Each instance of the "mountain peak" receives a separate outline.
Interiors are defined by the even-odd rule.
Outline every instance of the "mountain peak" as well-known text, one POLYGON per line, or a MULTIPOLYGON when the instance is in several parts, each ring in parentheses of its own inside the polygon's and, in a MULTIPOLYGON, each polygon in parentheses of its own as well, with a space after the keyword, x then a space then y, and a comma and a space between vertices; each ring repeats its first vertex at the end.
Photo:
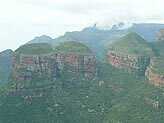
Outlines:
POLYGON ((32 40, 26 43, 26 44, 37 43, 47 43, 52 45, 54 43, 54 39, 49 36, 45 35, 40 35, 42 36, 37 36, 32 40))
POLYGON ((133 33, 130 33, 123 37, 117 40, 112 46, 113 49, 120 52, 129 54, 140 55, 154 55, 150 45, 140 36, 136 33, 132 32, 133 33))

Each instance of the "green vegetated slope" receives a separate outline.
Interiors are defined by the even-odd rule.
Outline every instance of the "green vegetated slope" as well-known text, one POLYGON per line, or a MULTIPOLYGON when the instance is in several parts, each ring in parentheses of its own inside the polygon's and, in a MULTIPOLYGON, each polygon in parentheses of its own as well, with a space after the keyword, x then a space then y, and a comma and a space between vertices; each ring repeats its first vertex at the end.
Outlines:
POLYGON ((158 74, 156 75, 164 75, 164 57, 157 57, 153 58, 153 72, 156 73, 158 74))
MULTIPOLYGON (((27 89, 31 90, 41 85, 43 88, 48 84, 54 85, 54 89, 46 91, 42 97, 38 98, 24 99, 19 95, 12 93, 8 94, 8 90, 14 84, 10 83, 6 84, 0 87, 0 123, 55 123, 53 122, 62 123, 129 123, 137 123, 135 122, 144 123, 163 123, 164 119, 164 101, 163 92, 160 88, 150 85, 146 77, 136 77, 117 69, 113 67, 105 61, 105 62, 98 62, 99 70, 99 76, 92 80, 84 78, 83 77, 70 74, 64 74, 59 78, 55 79, 51 78, 45 78, 37 79, 32 81, 32 87, 30 83, 27 89), (160 106, 156 107, 153 106, 158 101, 160 106)), ((152 50, 149 44, 148 44, 140 37, 134 33, 132 33, 119 40, 122 40, 123 44, 118 42, 117 46, 113 45, 113 47, 119 50, 120 52, 137 55, 142 55, 144 54, 150 56, 155 55, 151 52, 155 51, 157 56, 162 56, 163 46, 158 44, 152 45, 153 51, 152 50), (121 50, 120 46, 124 46, 126 48, 121 50)), ((46 54, 52 52, 52 47, 47 44, 27 44, 29 45, 24 45, 17 50, 16 52, 24 54, 46 54)), ((71 42, 67 42, 69 43, 64 43, 58 47, 57 46, 57 51, 61 52, 72 53, 81 53, 88 54, 92 53, 87 47, 79 43, 71 42)), ((162 71, 160 70, 161 66, 160 65, 158 71, 162 71)))
POLYGON ((12 69, 12 63, 13 55, 13 51, 11 50, 6 50, 0 53, 0 84, 3 83, 7 82, 8 79, 12 69))
POLYGON ((62 123, 137 123, 135 122, 144 123, 162 123, 164 120, 163 114, 164 112, 164 100, 163 95, 161 90, 149 84, 145 77, 135 77, 121 71, 111 66, 105 62, 99 64, 99 77, 95 78, 94 80, 90 80, 82 77, 69 74, 65 74, 59 79, 54 80, 50 79, 43 79, 38 82, 50 82, 54 84, 55 88, 52 90, 45 93, 42 97, 34 99, 29 99, 25 100, 18 96, 14 94, 9 95, 5 94, 5 87, 1 88, 0 103, 0 123, 55 123, 53 122, 62 123), (160 105, 158 109, 155 109, 152 107, 151 100, 159 101, 160 105), (149 99, 150 103, 146 100, 149 99))
POLYGON ((164 41, 158 41, 151 43, 153 51, 154 51, 156 56, 163 57, 164 57, 164 41))
POLYGON ((93 54, 93 52, 85 45, 77 42, 71 41, 67 42, 65 42, 61 44, 57 47, 56 48, 55 50, 58 52, 64 53, 68 53, 69 55, 69 53, 74 54, 85 54, 85 55, 89 54, 93 54))
POLYGON ((16 50, 15 52, 18 53, 30 55, 46 54, 52 53, 53 52, 52 47, 52 46, 46 43, 35 43, 33 44, 29 44, 23 45, 16 50))
POLYGON ((152 43, 151 43, 153 51, 155 52, 156 57, 152 59, 153 61, 153 67, 154 73, 156 73, 160 75, 164 75, 164 41, 157 41, 152 43))
POLYGON ((138 34, 134 33, 130 33, 125 36, 119 39, 111 46, 114 49, 112 50, 125 54, 123 53, 128 54, 143 56, 153 56, 154 54, 150 44, 148 43, 141 37, 138 34))

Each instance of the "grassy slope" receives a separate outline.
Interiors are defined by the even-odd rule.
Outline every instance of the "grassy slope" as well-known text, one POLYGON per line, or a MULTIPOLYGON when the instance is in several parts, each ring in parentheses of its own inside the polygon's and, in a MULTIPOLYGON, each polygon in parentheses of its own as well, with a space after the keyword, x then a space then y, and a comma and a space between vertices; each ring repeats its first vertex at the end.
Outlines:
POLYGON ((164 75, 164 58, 160 57, 155 57, 157 58, 153 58, 153 66, 154 70, 153 68, 154 73, 156 73, 160 75, 164 75))
POLYGON ((161 42, 157 41, 152 43, 151 43, 153 51, 154 51, 156 56, 163 57, 164 57, 164 41, 159 41, 161 42))
POLYGON ((164 111, 164 99, 161 91, 155 87, 149 84, 149 83, 145 77, 135 77, 125 73, 117 69, 112 67, 108 64, 104 63, 99 63, 99 77, 95 80, 90 80, 84 79, 79 76, 67 75, 63 76, 60 80, 56 80, 54 83, 57 87, 51 92, 45 94, 42 98, 31 101, 23 101, 19 96, 11 95, 6 97, 1 94, 0 99, 0 122, 11 123, 51 123, 55 122, 62 123, 137 123, 135 122, 144 123, 153 123, 155 122, 162 123, 164 119, 163 115, 164 111), (147 97, 154 100, 158 100, 160 103, 160 111, 154 109, 141 98, 139 97, 147 97), (116 92, 112 90, 111 85, 121 90, 120 92, 116 92), (99 81, 104 81, 105 87, 99 87, 99 81))
POLYGON ((68 42, 66 42, 62 44, 59 44, 61 45, 57 47, 56 50, 58 52, 66 53, 77 54, 87 54, 85 55, 90 54, 94 53, 86 46, 80 43, 72 41, 68 42))
POLYGON ((48 44, 44 43, 35 43, 33 44, 29 44, 23 45, 16 50, 15 52, 23 54, 28 54, 35 55, 38 54, 36 55, 41 54, 47 54, 52 52, 52 46, 48 44))
POLYGON ((0 53, 0 84, 6 82, 7 82, 9 76, 11 72, 12 66, 13 52, 11 50, 7 50, 0 53))
POLYGON ((153 69, 155 73, 162 75, 164 75, 164 42, 162 41, 160 42, 155 42, 151 43, 153 51, 155 52, 156 58, 152 59, 154 60, 154 65, 153 68, 155 69, 153 69))
POLYGON ((135 33, 129 33, 129 34, 121 38, 115 42, 112 46, 112 48, 116 51, 127 54, 138 55, 142 55, 142 56, 144 55, 149 56, 153 56, 154 54, 152 50, 150 45, 141 37, 135 33))

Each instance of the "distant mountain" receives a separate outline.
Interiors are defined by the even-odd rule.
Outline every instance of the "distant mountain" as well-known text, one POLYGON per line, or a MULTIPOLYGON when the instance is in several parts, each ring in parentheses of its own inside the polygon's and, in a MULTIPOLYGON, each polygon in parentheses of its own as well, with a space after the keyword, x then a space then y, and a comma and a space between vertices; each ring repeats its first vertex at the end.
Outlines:
POLYGON ((65 34, 54 39, 48 36, 44 35, 40 36, 41 37, 36 37, 32 40, 27 43, 46 43, 50 44, 54 46, 57 46, 60 42, 75 41, 82 43, 86 45, 90 48, 91 48, 93 52, 95 52, 99 59, 106 55, 106 53, 110 45, 118 39, 126 35, 131 32, 134 32, 138 34, 148 42, 152 42, 156 40, 157 40, 157 33, 159 29, 164 28, 164 24, 146 23, 132 24, 127 26, 127 25, 123 23, 119 23, 119 24, 113 26, 110 30, 105 30, 97 28, 96 25, 95 25, 91 27, 87 27, 80 31, 66 32, 65 34))
POLYGON ((155 24, 151 23, 143 23, 139 24, 133 24, 133 26, 132 26, 127 30, 138 33, 139 35, 143 37, 146 41, 150 42, 158 40, 157 39, 157 35, 158 31, 162 28, 164 28, 164 24, 157 24, 153 23, 155 24))
POLYGON ((61 37, 57 38, 60 45, 53 51, 52 47, 45 39, 41 44, 41 41, 24 45, 20 47, 14 52, 13 65, 8 63, 12 60, 12 51, 8 50, 0 53, 0 60, 2 73, 1 77, 4 79, 5 75, 9 75, 9 71, 5 73, 5 70, 9 70, 9 66, 13 66, 11 81, 0 87, 0 123, 53 123, 57 122, 62 123, 120 123, 163 123, 164 119, 163 115, 164 109, 164 100, 163 96, 164 84, 164 72, 163 41, 151 42, 146 42, 143 35, 142 36, 135 32, 128 33, 131 27, 128 30, 122 22, 122 24, 116 25, 109 31, 100 30, 95 27, 90 27, 78 32, 70 32, 61 37), (89 47, 95 48, 96 54, 106 50, 110 47, 109 58, 97 62, 91 50, 84 44, 88 44, 89 47), (157 87, 150 85, 149 82, 152 84, 157 85, 157 87), (90 76, 94 78, 89 78, 90 76))
POLYGON ((32 40, 28 42, 27 43, 27 44, 36 43, 47 43, 52 45, 56 45, 58 43, 55 41, 56 40, 46 35, 42 35, 42 36, 37 37, 39 36, 36 37, 32 40))
POLYGON ((138 34, 142 37, 148 42, 151 42, 156 40, 157 38, 157 33, 159 29, 164 27, 164 24, 149 24, 145 23, 137 24, 131 24, 133 25, 125 29, 126 25, 122 23, 121 23, 117 25, 113 25, 113 27, 109 30, 104 30, 98 29, 95 25, 92 27, 87 27, 80 31, 66 32, 64 35, 57 38, 55 39, 59 42, 75 41, 83 43, 90 47, 97 55, 99 57, 100 57, 104 56, 107 51, 109 46, 118 39, 126 35, 130 32, 134 32, 138 34))
POLYGON ((82 43, 86 45, 90 48, 91 48, 93 52, 95 52, 98 57, 104 56, 107 51, 108 47, 110 43, 115 41, 115 39, 119 38, 127 34, 128 32, 129 31, 116 30, 118 31, 105 30, 101 30, 94 26, 93 27, 89 27, 85 28, 81 31, 68 32, 67 31, 64 35, 57 38, 55 39, 60 42, 75 41, 82 43))
POLYGON ((13 51, 11 50, 6 50, 0 53, 0 84, 6 82, 7 81, 9 76, 11 72, 12 66, 13 55, 13 51))

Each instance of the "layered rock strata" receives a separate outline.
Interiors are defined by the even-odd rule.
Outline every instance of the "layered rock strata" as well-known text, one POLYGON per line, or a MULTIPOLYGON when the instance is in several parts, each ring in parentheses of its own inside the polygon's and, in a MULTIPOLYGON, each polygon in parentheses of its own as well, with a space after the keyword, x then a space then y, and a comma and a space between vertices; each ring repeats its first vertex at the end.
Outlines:
POLYGON ((57 73, 57 65, 55 59, 51 56, 53 56, 52 54, 36 55, 28 55, 15 53, 14 55, 13 70, 12 75, 14 80, 31 80, 33 78, 41 76, 43 77, 47 77, 52 76, 50 77, 55 77, 57 73))
POLYGON ((141 56, 126 54, 121 53, 111 50, 109 52, 109 60, 112 66, 122 69, 126 72, 127 72, 134 75, 144 75, 146 69, 149 63, 150 58, 149 57, 141 56))
POLYGON ((71 74, 75 74, 86 77, 91 78, 97 76, 97 67, 96 58, 94 54, 80 54, 72 53, 74 54, 69 53, 53 52, 52 48, 50 45, 46 44, 28 44, 21 47, 17 50, 15 51, 13 60, 12 81, 13 82, 11 92, 13 92, 19 94, 22 98, 26 99, 37 98, 43 96, 43 94, 55 88, 54 81, 54 79, 59 78, 69 73, 71 74))
POLYGON ((149 66, 148 66, 145 74, 149 80, 150 83, 154 85, 159 86, 164 85, 164 59, 160 58, 152 58, 150 62, 149 66))
POLYGON ((63 53, 58 53, 56 54, 56 58, 58 65, 58 69, 59 67, 60 72, 66 72, 70 73, 77 74, 87 77, 92 77, 97 76, 97 71, 98 73, 96 59, 95 55, 79 55, 63 53))
MULTIPOLYGON (((96 58, 94 54, 84 54, 68 53, 55 52, 51 51, 52 49, 49 52, 47 49, 47 48, 51 48, 46 44, 46 50, 44 47, 45 44, 42 45, 38 44, 40 45, 35 44, 36 46, 32 48, 35 53, 31 51, 28 53, 26 53, 24 49, 30 48, 29 47, 27 43, 27 46, 23 46, 23 49, 19 48, 19 50, 14 53, 13 66, 12 76, 14 80, 19 80, 21 81, 26 80, 30 81, 32 78, 41 77, 56 77, 60 74, 66 72, 68 72, 74 74, 78 74, 87 77, 91 77, 97 76, 97 67, 96 58), (38 48, 42 48, 42 51, 42 53, 37 52, 41 49, 38 48), (44 51, 46 51, 46 53, 43 52, 44 51)), ((34 46, 31 44, 30 44, 30 45, 34 46)))

